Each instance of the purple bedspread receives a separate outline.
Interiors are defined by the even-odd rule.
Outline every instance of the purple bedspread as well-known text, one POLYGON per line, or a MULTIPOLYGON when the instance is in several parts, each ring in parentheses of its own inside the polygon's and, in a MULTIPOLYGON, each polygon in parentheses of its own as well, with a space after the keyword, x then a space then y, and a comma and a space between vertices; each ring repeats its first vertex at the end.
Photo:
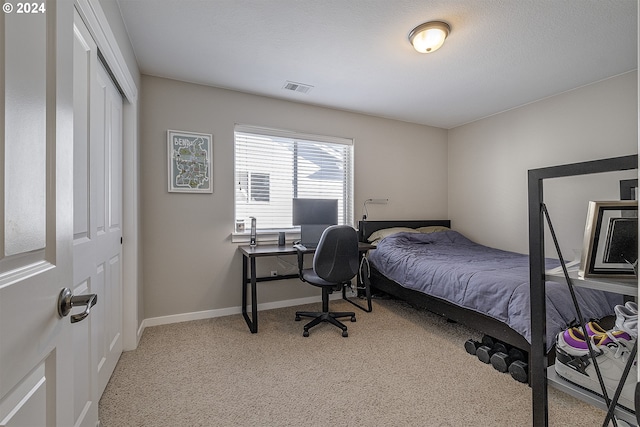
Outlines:
MULTIPOLYGON (((369 260, 382 274, 407 288, 413 289, 448 301, 465 308, 485 314, 507 324, 531 343, 529 297, 529 256, 478 245, 454 230, 431 233, 400 233, 385 237, 369 255, 369 260)), ((546 282, 547 325, 547 348, 551 348, 556 334, 565 328, 577 318, 567 285, 563 283, 546 282)), ((624 302, 621 295, 584 288, 575 288, 582 315, 588 319, 596 319, 613 314, 613 307, 624 302)), ((547 268, 554 268, 560 263, 556 260, 547 260, 547 268)))

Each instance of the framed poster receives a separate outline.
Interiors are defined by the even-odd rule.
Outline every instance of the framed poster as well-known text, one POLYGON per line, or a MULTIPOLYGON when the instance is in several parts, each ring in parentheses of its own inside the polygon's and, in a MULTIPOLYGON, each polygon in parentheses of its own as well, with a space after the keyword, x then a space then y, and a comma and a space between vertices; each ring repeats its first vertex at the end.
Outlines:
POLYGON ((600 202, 590 201, 589 205, 585 230, 582 256, 579 273, 581 277, 604 277, 635 278, 638 255, 638 201, 612 201, 600 202))
POLYGON ((212 135, 192 132, 167 130, 168 150, 168 192, 211 193, 213 189, 212 176, 212 135))

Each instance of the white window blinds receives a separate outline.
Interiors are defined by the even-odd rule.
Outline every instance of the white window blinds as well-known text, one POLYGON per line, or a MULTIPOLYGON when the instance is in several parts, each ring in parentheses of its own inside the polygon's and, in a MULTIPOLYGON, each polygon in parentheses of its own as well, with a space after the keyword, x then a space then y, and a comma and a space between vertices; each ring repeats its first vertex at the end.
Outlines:
POLYGON ((256 217, 258 230, 282 230, 293 229, 292 220, 292 198, 322 198, 338 200, 338 224, 351 224, 353 215, 352 195, 353 191, 353 141, 349 139, 301 134, 293 132, 237 125, 235 131, 235 220, 250 226, 250 217, 256 217))

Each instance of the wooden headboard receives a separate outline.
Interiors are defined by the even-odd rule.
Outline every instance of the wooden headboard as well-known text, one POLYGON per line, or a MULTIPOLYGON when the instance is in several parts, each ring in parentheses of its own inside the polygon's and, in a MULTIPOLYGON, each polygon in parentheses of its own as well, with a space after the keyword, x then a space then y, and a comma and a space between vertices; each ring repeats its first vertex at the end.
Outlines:
POLYGON ((366 242, 368 237, 374 232, 381 229, 396 227, 404 227, 415 228, 429 226, 443 226, 450 227, 450 220, 386 220, 382 221, 358 221, 358 231, 359 241, 366 242))

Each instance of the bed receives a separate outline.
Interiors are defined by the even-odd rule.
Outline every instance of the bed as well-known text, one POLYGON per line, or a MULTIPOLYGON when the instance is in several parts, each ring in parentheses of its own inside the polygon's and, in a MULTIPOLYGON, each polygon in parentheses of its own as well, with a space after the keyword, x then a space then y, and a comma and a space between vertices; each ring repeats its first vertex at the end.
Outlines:
MULTIPOLYGON (((407 302, 414 306, 425 309, 470 327, 503 342, 528 352, 530 347, 529 278, 529 256, 486 247, 473 242, 451 228, 449 220, 430 220, 426 221, 360 221, 359 226, 359 239, 366 243, 377 237, 377 248, 369 253, 371 287, 407 302)), ((547 349, 552 349, 555 335, 573 322, 576 316, 566 283, 547 282, 546 286, 547 306, 547 349)), ((623 302, 621 296, 600 291, 575 287, 583 316, 592 319, 599 319, 612 314, 614 306, 623 302)), ((547 260, 547 268, 558 266, 557 260, 547 260)))

